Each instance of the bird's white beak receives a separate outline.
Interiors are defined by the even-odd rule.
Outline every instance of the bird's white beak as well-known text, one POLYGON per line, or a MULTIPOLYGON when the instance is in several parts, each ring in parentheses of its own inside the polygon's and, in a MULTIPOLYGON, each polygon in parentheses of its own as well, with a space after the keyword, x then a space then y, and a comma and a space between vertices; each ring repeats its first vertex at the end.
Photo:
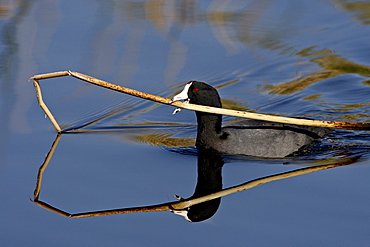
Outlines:
POLYGON ((171 212, 177 215, 183 216, 187 221, 192 222, 189 218, 188 215, 188 209, 184 209, 180 210, 170 210, 171 212))
MULTIPOLYGON (((184 103, 189 103, 188 91, 192 83, 193 82, 188 82, 190 83, 187 83, 182 91, 178 94, 173 97, 172 98, 170 103, 173 103, 175 101, 184 100, 184 103)), ((181 108, 176 108, 173 114, 175 114, 180 111, 181 111, 181 108)))

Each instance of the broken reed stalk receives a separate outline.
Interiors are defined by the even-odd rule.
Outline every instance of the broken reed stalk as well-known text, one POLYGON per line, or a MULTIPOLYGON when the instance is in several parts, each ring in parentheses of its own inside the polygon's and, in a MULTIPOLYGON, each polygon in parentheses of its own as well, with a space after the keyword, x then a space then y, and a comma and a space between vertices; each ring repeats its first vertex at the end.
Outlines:
POLYGON ((68 71, 61 71, 52 73, 36 75, 30 78, 34 80, 36 91, 38 98, 39 104, 47 115, 58 132, 62 132, 62 130, 42 99, 41 89, 39 85, 39 80, 65 76, 71 76, 87 82, 93 84, 116 91, 142 98, 165 104, 185 109, 210 113, 225 115, 236 117, 267 121, 290 124, 299 125, 322 127, 345 129, 353 129, 370 130, 370 124, 368 123, 347 122, 335 121, 324 121, 303 119, 268 115, 227 109, 184 103, 179 101, 171 102, 170 99, 142 92, 103 81, 87 75, 76 72, 68 71))
POLYGON ((42 95, 41 88, 39 84, 38 80, 34 79, 34 84, 36 91, 36 93, 39 105, 44 111, 45 113, 48 117, 59 134, 60 133, 63 131, 59 125, 45 103, 44 103, 42 95))

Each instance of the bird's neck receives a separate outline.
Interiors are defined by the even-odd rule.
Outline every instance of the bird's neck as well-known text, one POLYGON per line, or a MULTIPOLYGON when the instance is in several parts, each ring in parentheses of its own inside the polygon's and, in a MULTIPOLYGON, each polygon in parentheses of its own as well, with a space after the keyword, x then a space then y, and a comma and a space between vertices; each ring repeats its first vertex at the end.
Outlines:
POLYGON ((215 139, 216 138, 218 138, 221 133, 222 115, 199 112, 196 112, 198 125, 197 138, 196 146, 204 146, 202 147, 208 146, 206 142, 206 140, 211 141, 215 139))

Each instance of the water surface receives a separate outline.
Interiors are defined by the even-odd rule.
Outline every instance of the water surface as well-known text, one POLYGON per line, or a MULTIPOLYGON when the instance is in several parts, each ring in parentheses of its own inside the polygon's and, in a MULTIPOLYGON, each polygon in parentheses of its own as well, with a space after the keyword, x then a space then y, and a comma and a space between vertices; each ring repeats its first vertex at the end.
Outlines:
MULTIPOLYGON (((315 151, 299 157, 277 160, 258 159, 247 157, 226 156, 222 171, 222 183, 225 188, 258 178, 334 160, 356 159, 354 164, 273 182, 222 198, 218 211, 213 217, 200 223, 191 223, 169 212, 128 214, 79 219, 69 219, 30 203, 36 185, 38 170, 56 137, 56 132, 38 105, 30 77, 36 74, 65 70, 76 71, 123 86, 170 98, 189 80, 205 81, 217 88, 223 100, 223 107, 285 116, 306 117, 322 120, 369 122, 370 69, 369 56, 369 1, 322 0, 248 1, 19 1, 1 4, 1 139, 0 187, 2 196, 0 241, 2 246, 144 246, 148 245, 237 246, 367 246, 369 240, 369 178, 370 173, 368 131, 338 130, 322 140, 315 151)), ((64 133, 44 174, 40 199, 55 207, 71 213, 157 204, 175 200, 174 193, 186 198, 193 195, 197 180, 198 157, 193 146, 196 128, 194 112, 184 110, 173 116, 173 107, 162 105, 94 86, 72 78, 64 77, 41 81, 45 101, 65 130, 73 133, 64 133)), ((236 120, 231 117, 224 117, 225 124, 236 120)))

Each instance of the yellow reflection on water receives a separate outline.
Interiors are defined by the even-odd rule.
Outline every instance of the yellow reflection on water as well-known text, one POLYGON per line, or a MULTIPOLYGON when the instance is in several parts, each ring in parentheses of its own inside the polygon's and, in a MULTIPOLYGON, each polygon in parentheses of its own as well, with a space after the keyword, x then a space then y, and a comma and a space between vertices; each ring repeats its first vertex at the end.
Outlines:
POLYGON ((306 88, 315 83, 327 79, 339 76, 345 74, 358 74, 359 76, 368 77, 370 76, 370 66, 355 63, 348 60, 338 55, 334 55, 332 51, 325 49, 318 51, 313 51, 313 47, 303 50, 296 54, 303 57, 320 56, 312 59, 310 61, 319 65, 324 70, 309 74, 308 74, 303 77, 296 78, 291 81, 274 85, 265 85, 263 88, 264 91, 268 91, 269 93, 280 94, 289 94, 301 91, 306 88))
POLYGON ((156 134, 149 134, 143 135, 131 136, 128 138, 135 141, 144 142, 152 145, 159 146, 164 146, 170 148, 191 147, 195 145, 195 140, 194 138, 182 137, 172 137, 176 134, 174 133, 160 133, 156 134))

